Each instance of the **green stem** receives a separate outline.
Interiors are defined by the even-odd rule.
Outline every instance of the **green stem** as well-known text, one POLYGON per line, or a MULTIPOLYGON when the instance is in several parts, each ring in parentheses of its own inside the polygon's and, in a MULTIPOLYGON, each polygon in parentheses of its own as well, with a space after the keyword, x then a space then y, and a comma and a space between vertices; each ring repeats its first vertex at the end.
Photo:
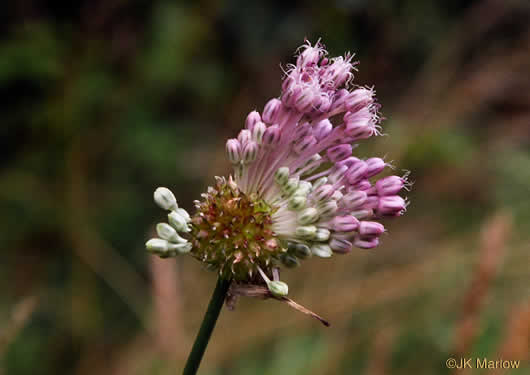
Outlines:
POLYGON ((194 375, 196 374, 216 323, 227 294, 231 281, 223 278, 219 277, 201 326, 194 343, 182 375, 194 375))

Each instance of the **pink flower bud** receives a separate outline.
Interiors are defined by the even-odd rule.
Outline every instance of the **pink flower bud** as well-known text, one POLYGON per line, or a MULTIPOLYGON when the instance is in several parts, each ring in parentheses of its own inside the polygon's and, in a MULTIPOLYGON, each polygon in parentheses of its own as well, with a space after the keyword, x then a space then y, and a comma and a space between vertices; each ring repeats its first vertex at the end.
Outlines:
POLYGON ((341 254, 346 254, 352 251, 352 243, 346 239, 332 238, 330 242, 329 241, 329 245, 333 252, 341 254))
POLYGON ((388 176, 377 181, 375 186, 377 190, 377 193, 381 196, 388 196, 397 194, 404 186, 404 179, 398 176, 388 176))
POLYGON ((300 53, 297 59, 297 67, 302 68, 309 67, 317 64, 322 54, 322 49, 317 46, 313 47, 309 45, 300 53))
POLYGON ((369 106, 373 101, 373 93, 371 90, 364 88, 359 88, 349 93, 349 94, 345 99, 345 109, 350 112, 356 112, 365 107, 369 106))
POLYGON ((380 215, 389 216, 398 216, 402 215, 406 208, 406 203, 404 199, 399 196, 395 195, 393 196, 384 196, 379 199, 379 203, 377 211, 380 215))
POLYGON ((263 112, 262 117, 264 122, 271 124, 277 123, 278 121, 279 113, 281 109, 282 105, 280 100, 274 98, 270 100, 269 100, 265 106, 263 112))
POLYGON ((238 136, 238 140, 243 147, 247 142, 251 140, 252 136, 251 131, 247 129, 242 129, 244 130, 241 130, 238 136))
POLYGON ((258 153, 259 148, 257 143, 253 141, 248 141, 243 148, 242 154, 242 158, 243 162, 248 164, 249 163, 253 162, 256 158, 258 153))
POLYGON ((259 144, 261 144, 263 137, 264 134, 267 128, 267 127, 263 122, 259 121, 254 124, 252 131, 252 140, 258 143, 259 144))
POLYGON ((336 162, 342 160, 343 160, 351 155, 352 151, 352 146, 349 144, 342 144, 329 148, 327 152, 327 155, 331 162, 336 162))
POLYGON ((356 163, 357 163, 361 160, 355 157, 351 156, 349 157, 348 157, 335 163, 336 168, 337 167, 345 165, 345 166, 349 167, 356 163))
POLYGON ((330 182, 335 183, 343 178, 348 170, 348 166, 342 165, 344 166, 335 167, 337 166, 334 167, 332 172, 330 173, 328 177, 330 181, 330 182))
POLYGON ((353 245, 354 245, 359 248, 364 249, 371 249, 377 247, 379 243, 379 238, 377 237, 365 237, 359 236, 354 239, 353 245))
POLYGON ((332 130, 333 127, 329 119, 326 119, 319 122, 315 125, 313 130, 313 134, 316 138, 319 141, 326 137, 332 130))
POLYGON ((306 122, 302 124, 297 126, 296 126, 295 130, 294 139, 301 139, 309 135, 311 135, 312 131, 312 129, 309 123, 306 122))
POLYGON ((374 176, 380 173, 385 168, 386 164, 383 159, 376 157, 372 157, 374 158, 370 158, 365 161, 367 163, 368 167, 367 171, 365 173, 366 178, 369 178, 374 176))
POLYGON ((359 226, 359 220, 354 217, 350 215, 346 215, 344 216, 336 216, 333 220, 331 224, 332 225, 332 229, 338 232, 350 232, 356 230, 359 226))
POLYGON ((368 196, 363 206, 363 208, 368 209, 374 209, 378 208, 379 198, 378 196, 372 195, 373 196, 368 196))
POLYGON ((226 150, 229 161, 234 164, 238 163, 241 159, 241 146, 240 142, 236 139, 229 139, 226 143, 226 150))
POLYGON ((383 233, 385 229, 383 225, 377 222, 367 221, 361 221, 359 225, 359 232, 361 236, 378 236, 383 233))
POLYGON ((263 138, 263 144, 269 146, 273 146, 277 145, 280 140, 281 133, 280 131, 280 127, 277 125, 272 125, 267 128, 264 133, 263 138))
POLYGON ((360 110, 356 112, 347 112, 344 116, 345 128, 344 132, 349 136, 355 139, 365 139, 370 137, 375 134, 375 130, 372 123, 373 115, 368 108, 365 107, 360 110))
POLYGON ((302 153, 309 148, 313 146, 317 143, 317 141, 314 136, 310 135, 308 135, 296 142, 294 146, 294 150, 298 155, 302 153))
POLYGON ((313 199, 317 202, 321 202, 329 199, 332 195, 335 189, 334 189, 332 185, 328 184, 326 184, 319 187, 314 191, 312 195, 313 199))
POLYGON ((246 119, 245 122, 245 128, 252 132, 255 124, 261 121, 261 119, 260 114, 256 111, 254 110, 248 114, 246 119))
POLYGON ((351 210, 361 207, 363 205, 367 198, 367 196, 366 192, 360 190, 357 190, 350 192, 343 196, 342 200, 341 198, 341 203, 346 207, 351 210))
POLYGON ((347 179, 350 184, 353 184, 363 178, 368 167, 365 161, 359 161, 358 162, 351 165, 348 169, 347 175, 347 179))

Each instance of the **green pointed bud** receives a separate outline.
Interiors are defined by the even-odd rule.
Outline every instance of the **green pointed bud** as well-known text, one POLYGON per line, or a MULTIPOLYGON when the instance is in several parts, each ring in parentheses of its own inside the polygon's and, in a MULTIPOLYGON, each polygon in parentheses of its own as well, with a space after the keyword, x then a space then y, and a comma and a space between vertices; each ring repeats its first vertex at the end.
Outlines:
POLYGON ((161 223, 157 224, 156 229, 158 236, 163 239, 174 243, 183 243, 187 242, 187 240, 179 236, 177 232, 173 227, 166 223, 161 223))
POLYGON ((318 228, 315 235, 314 239, 319 242, 323 242, 328 240, 330 236, 330 232, 328 229, 324 228, 318 228))
POLYGON ((314 244, 311 248, 312 253, 317 256, 324 258, 328 258, 332 256, 333 253, 331 248, 327 244, 323 244, 317 243, 318 244, 314 244))
POLYGON ((287 182, 288 181, 290 172, 288 167, 281 167, 276 171, 274 176, 276 183, 277 183, 281 186, 285 185, 287 182))
POLYGON ((312 190, 314 191, 320 187, 321 186, 327 184, 328 180, 328 178, 326 177, 322 177, 318 179, 313 183, 312 190))
POLYGON ((298 216, 298 220, 299 224, 304 225, 310 224, 313 223, 318 220, 319 214, 318 210, 316 208, 312 207, 308 207, 300 212, 298 216))
POLYGON ((297 227, 295 231, 295 235, 305 239, 312 239, 316 233, 317 229, 315 225, 311 225, 307 226, 301 226, 297 227))
POLYGON ((179 214, 175 211, 171 211, 168 215, 168 220, 170 225, 174 227, 177 231, 182 232, 189 232, 190 230, 186 222, 185 218, 184 218, 179 214))
POLYGON ((282 254, 281 258, 280 258, 282 262, 286 267, 290 268, 294 268, 300 266, 300 263, 296 257, 292 255, 288 254, 282 254))
POLYGON ((270 292, 274 295, 278 297, 282 297, 288 295, 288 285, 285 283, 281 281, 270 281, 267 285, 268 288, 270 292))
POLYGON ((299 177, 293 177, 288 179, 287 183, 282 186, 282 190, 285 194, 289 196, 293 194, 296 189, 298 188, 299 182, 299 177))
POLYGON ((158 187, 154 193, 154 200, 157 205, 163 209, 168 210, 175 210, 178 206, 174 195, 168 188, 162 187, 158 187))
POLYGON ((288 202, 288 208, 291 210, 297 211, 305 207, 305 206, 307 199, 305 196, 300 196, 296 195, 292 197, 291 197, 288 202))
POLYGON ((288 251, 290 252, 297 257, 301 259, 305 259, 310 258, 312 254, 310 249, 306 244, 300 243, 295 243, 291 242, 288 246, 288 251))

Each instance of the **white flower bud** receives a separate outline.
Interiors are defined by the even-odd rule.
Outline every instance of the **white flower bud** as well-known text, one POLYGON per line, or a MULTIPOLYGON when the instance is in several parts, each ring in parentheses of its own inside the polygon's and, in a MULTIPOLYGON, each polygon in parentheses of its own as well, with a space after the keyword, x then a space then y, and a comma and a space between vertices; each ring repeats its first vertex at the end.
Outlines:
POLYGON ((281 167, 276 171, 274 176, 276 183, 277 183, 281 186, 285 185, 287 182, 289 178, 289 174, 290 172, 288 167, 281 167))
POLYGON ((252 163, 256 159, 258 152, 258 145, 256 142, 252 141, 248 141, 243 148, 242 154, 242 158, 243 162, 247 164, 252 163))
POLYGON ((169 244, 167 240, 157 238, 153 238, 153 239, 148 240, 145 245, 147 250, 154 253, 163 253, 167 251, 168 249, 169 244))
POLYGON ((274 295, 278 297, 282 297, 288 295, 288 285, 285 283, 281 281, 270 281, 267 285, 268 288, 270 292, 274 295))
POLYGON ((163 209, 168 210, 173 210, 178 207, 175 196, 168 188, 162 187, 158 187, 154 192, 154 200, 157 205, 163 209))
POLYGON ((310 182, 306 181, 300 181, 298 187, 294 193, 292 194, 294 195, 307 196, 311 190, 312 189, 312 185, 310 182))
POLYGON ((317 243, 318 244, 314 244, 311 248, 312 253, 317 256, 324 258, 328 258, 332 256, 333 252, 329 245, 317 243))
POLYGON ((322 242, 326 241, 328 240, 330 236, 330 232, 328 229, 324 228, 318 228, 314 237, 315 241, 322 242))
POLYGON ((187 253, 192 249, 192 244, 188 242, 176 244, 170 243, 163 239, 154 238, 146 242, 146 248, 148 251, 158 255, 163 258, 172 257, 181 254, 187 253))
POLYGON ((297 195, 295 195, 289 199, 288 204, 288 208, 291 210, 297 211, 305 207, 305 206, 307 199, 305 196, 297 195))
POLYGON ((311 256, 312 254, 310 248, 306 245, 307 244, 290 242, 288 245, 288 251, 295 255, 297 257, 302 258, 300 259, 305 259, 311 256))
POLYGON ((310 226, 298 226, 295 231, 295 235, 305 239, 310 239, 314 238, 315 235, 317 230, 316 226, 312 225, 308 225, 310 226))
POLYGON ((190 230, 186 222, 185 218, 175 211, 172 211, 168 216, 168 221, 177 231, 182 232, 189 232, 190 230))
POLYGON ((181 208, 177 208, 175 211, 181 216, 183 217, 186 222, 187 223, 191 222, 191 218, 187 211, 186 210, 181 208))
POLYGON ((291 177, 293 178, 289 178, 286 184, 282 186, 282 191, 287 195, 292 195, 297 188, 298 188, 299 182, 299 177, 291 177))
POLYGON ((308 207, 300 212, 298 216, 298 220, 299 224, 304 225, 313 223, 318 220, 319 214, 317 209, 313 207, 308 207))
POLYGON ((158 236, 163 239, 174 243, 185 243, 188 241, 187 240, 179 236, 177 232, 173 227, 166 223, 161 223, 157 224, 156 229, 158 236))

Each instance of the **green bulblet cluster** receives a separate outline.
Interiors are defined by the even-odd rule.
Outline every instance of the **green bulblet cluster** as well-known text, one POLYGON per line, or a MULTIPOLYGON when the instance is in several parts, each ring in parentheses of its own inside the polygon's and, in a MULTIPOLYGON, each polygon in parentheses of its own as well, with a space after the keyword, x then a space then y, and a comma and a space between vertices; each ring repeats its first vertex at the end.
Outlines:
POLYGON ((275 209, 256 196, 247 196, 241 192, 231 178, 218 178, 215 187, 210 187, 207 193, 203 194, 204 201, 196 201, 197 213, 193 216, 191 221, 193 249, 190 254, 206 264, 210 269, 217 270, 221 276, 228 277, 241 282, 249 281, 256 277, 259 267, 266 270, 279 262, 282 254, 287 251, 273 234, 271 216, 275 209))

